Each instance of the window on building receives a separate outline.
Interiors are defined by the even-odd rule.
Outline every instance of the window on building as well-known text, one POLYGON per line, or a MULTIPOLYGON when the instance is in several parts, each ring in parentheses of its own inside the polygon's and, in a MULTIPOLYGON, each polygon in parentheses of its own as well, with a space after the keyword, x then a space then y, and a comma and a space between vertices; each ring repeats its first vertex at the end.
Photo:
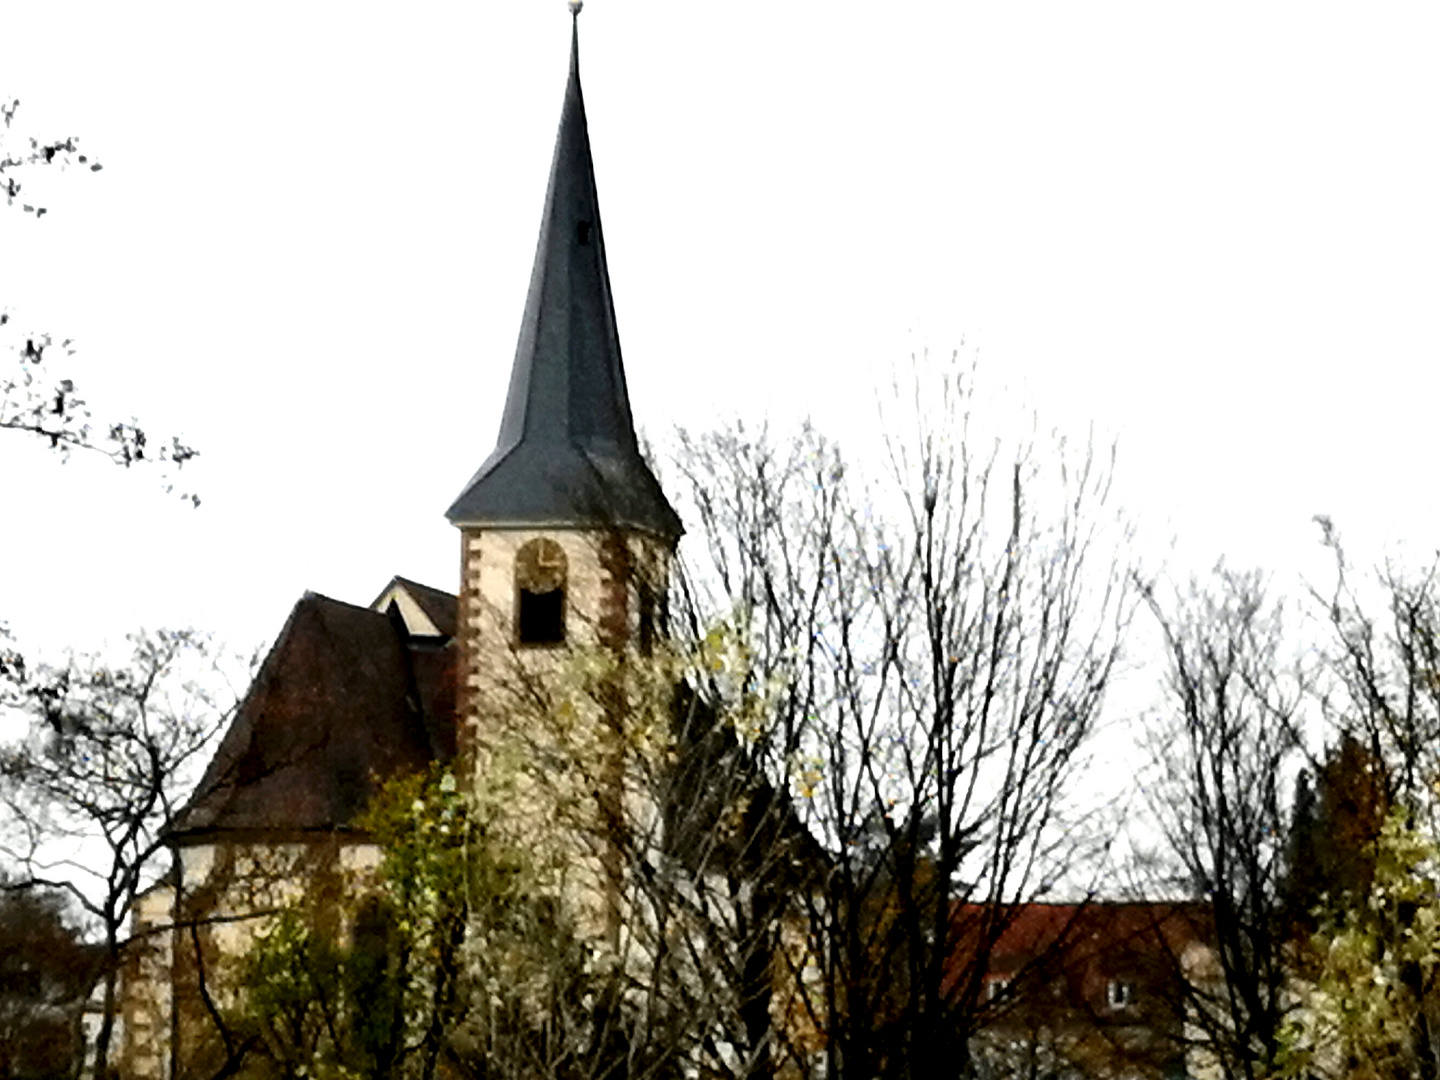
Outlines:
POLYGON ((1003 996, 1006 992, 1010 982, 1009 978, 1005 976, 989 976, 985 982, 985 996, 987 1001, 993 1001, 1003 996))
POLYGON ((539 538, 524 544, 517 553, 515 566, 517 642, 524 645, 558 645, 565 641, 565 598, 567 574, 567 562, 563 549, 555 540, 539 538))
POLYGON ((1126 1008, 1134 1004, 1134 987, 1132 983, 1117 979, 1112 979, 1107 984, 1106 997, 1107 1005, 1112 1009, 1121 1009, 1126 1008))

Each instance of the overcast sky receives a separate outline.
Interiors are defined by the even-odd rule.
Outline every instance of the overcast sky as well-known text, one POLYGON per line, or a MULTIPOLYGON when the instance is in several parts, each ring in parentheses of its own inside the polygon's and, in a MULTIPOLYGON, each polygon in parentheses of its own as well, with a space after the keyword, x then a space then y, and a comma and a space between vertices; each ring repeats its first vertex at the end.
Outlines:
MULTIPOLYGON (((1332 514, 1360 559, 1430 557, 1440 536, 1432 417, 1440 397, 1440 9, 1432 4, 1225 3, 1181 4, 591 0, 581 18, 582 71, 620 329, 636 419, 655 442, 676 423, 705 428, 735 414, 790 422, 805 414, 852 434, 874 423, 873 384, 912 352, 979 354, 983 377, 1069 431, 1120 440, 1118 496, 1138 523, 1145 548, 1181 572, 1216 561, 1269 566, 1283 584, 1323 571, 1312 514, 1332 514)), ((1 439, 0 615, 23 640, 92 647, 137 625, 199 625, 244 648, 273 636, 304 589, 366 604, 395 573, 454 589, 459 545, 442 513, 493 444, 528 278, 564 82, 570 23, 563 0, 486 0, 482 4, 19 2, 0 15, 0 94, 22 100, 16 132, 78 137, 104 171, 31 178, 51 212, 42 220, 0 207, 0 301, 20 322, 78 342, 69 369, 102 415, 136 413, 154 432, 181 432, 203 455, 182 478, 204 498, 197 511, 162 493, 152 478, 52 457, 10 435, 1 439)))

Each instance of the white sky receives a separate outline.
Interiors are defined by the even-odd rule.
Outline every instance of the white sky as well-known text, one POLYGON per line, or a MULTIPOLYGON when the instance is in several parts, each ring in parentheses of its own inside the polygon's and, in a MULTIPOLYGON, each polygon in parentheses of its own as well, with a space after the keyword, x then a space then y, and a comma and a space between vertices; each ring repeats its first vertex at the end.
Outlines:
MULTIPOLYGON (((1265 564, 1282 584, 1324 572, 1311 515, 1332 514, 1362 559, 1432 553, 1440 536, 1430 419, 1440 398, 1440 8, 1430 3, 1007 3, 592 0, 581 18, 582 70, 620 328, 636 418, 654 440, 677 422, 702 429, 731 415, 815 418, 852 435, 873 424, 872 381, 915 350, 979 349, 983 371, 1065 428, 1119 436, 1119 488, 1153 558, 1178 536, 1174 568, 1265 564)), ((493 444, 527 283, 564 82, 570 23, 562 0, 490 0, 471 4, 10 2, 0 18, 0 95, 20 98, 19 131, 80 138, 105 171, 31 180, 52 211, 41 221, 0 207, 0 300, 23 323, 79 341, 71 370, 101 414, 134 412, 156 432, 179 431, 204 454, 184 478, 205 500, 193 511, 159 492, 152 478, 52 456, 0 434, 0 615, 25 641, 93 647, 138 625, 198 625, 243 648, 272 636, 305 588, 365 604, 395 572, 454 589, 459 546, 442 513, 493 444)))

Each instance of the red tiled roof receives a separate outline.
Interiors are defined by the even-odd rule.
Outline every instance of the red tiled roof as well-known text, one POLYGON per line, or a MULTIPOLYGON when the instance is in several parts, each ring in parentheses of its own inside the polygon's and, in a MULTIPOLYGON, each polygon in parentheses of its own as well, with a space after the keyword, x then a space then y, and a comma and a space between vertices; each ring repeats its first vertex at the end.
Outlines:
POLYGON ((955 943, 949 967, 951 986, 970 973, 983 950, 981 943, 993 934, 993 942, 986 957, 986 974, 1004 976, 1040 969, 1053 976, 1064 973, 1083 982, 1087 999, 1102 993, 1110 977, 1122 977, 1141 969, 1156 971, 1172 968, 1191 945, 1204 942, 1209 936, 1209 907, 1201 903, 1129 902, 1125 903, 1094 901, 1083 904, 957 905, 951 917, 955 943))

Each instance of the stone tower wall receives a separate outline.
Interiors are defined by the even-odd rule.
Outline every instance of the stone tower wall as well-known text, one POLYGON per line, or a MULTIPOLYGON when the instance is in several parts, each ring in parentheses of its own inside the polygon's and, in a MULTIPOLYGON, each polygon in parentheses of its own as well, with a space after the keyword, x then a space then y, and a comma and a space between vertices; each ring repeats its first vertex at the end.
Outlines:
POLYGON ((544 537, 561 544, 567 559, 566 608, 566 642, 567 646, 623 648, 633 644, 638 628, 638 590, 648 584, 657 599, 663 595, 668 580, 671 552, 669 544, 641 534, 591 530, 486 529, 463 527, 459 633, 461 652, 457 707, 462 747, 471 746, 488 712, 504 707, 496 692, 518 672, 540 677, 563 661, 564 648, 521 645, 517 643, 515 565, 517 552, 529 541, 544 537))
POLYGON ((606 681, 586 682, 611 660, 637 658, 640 590, 646 588, 659 598, 669 571, 670 546, 642 535, 588 530, 464 529, 460 609, 461 669, 457 700, 461 749, 491 819, 491 835, 526 849, 538 888, 564 901, 584 935, 614 941, 619 929, 619 892, 624 863, 617 844, 631 810, 624 795, 623 737, 629 718, 625 691, 606 681), (521 547, 540 537, 558 542, 566 555, 565 642, 559 645, 525 645, 518 642, 516 564, 521 547))

